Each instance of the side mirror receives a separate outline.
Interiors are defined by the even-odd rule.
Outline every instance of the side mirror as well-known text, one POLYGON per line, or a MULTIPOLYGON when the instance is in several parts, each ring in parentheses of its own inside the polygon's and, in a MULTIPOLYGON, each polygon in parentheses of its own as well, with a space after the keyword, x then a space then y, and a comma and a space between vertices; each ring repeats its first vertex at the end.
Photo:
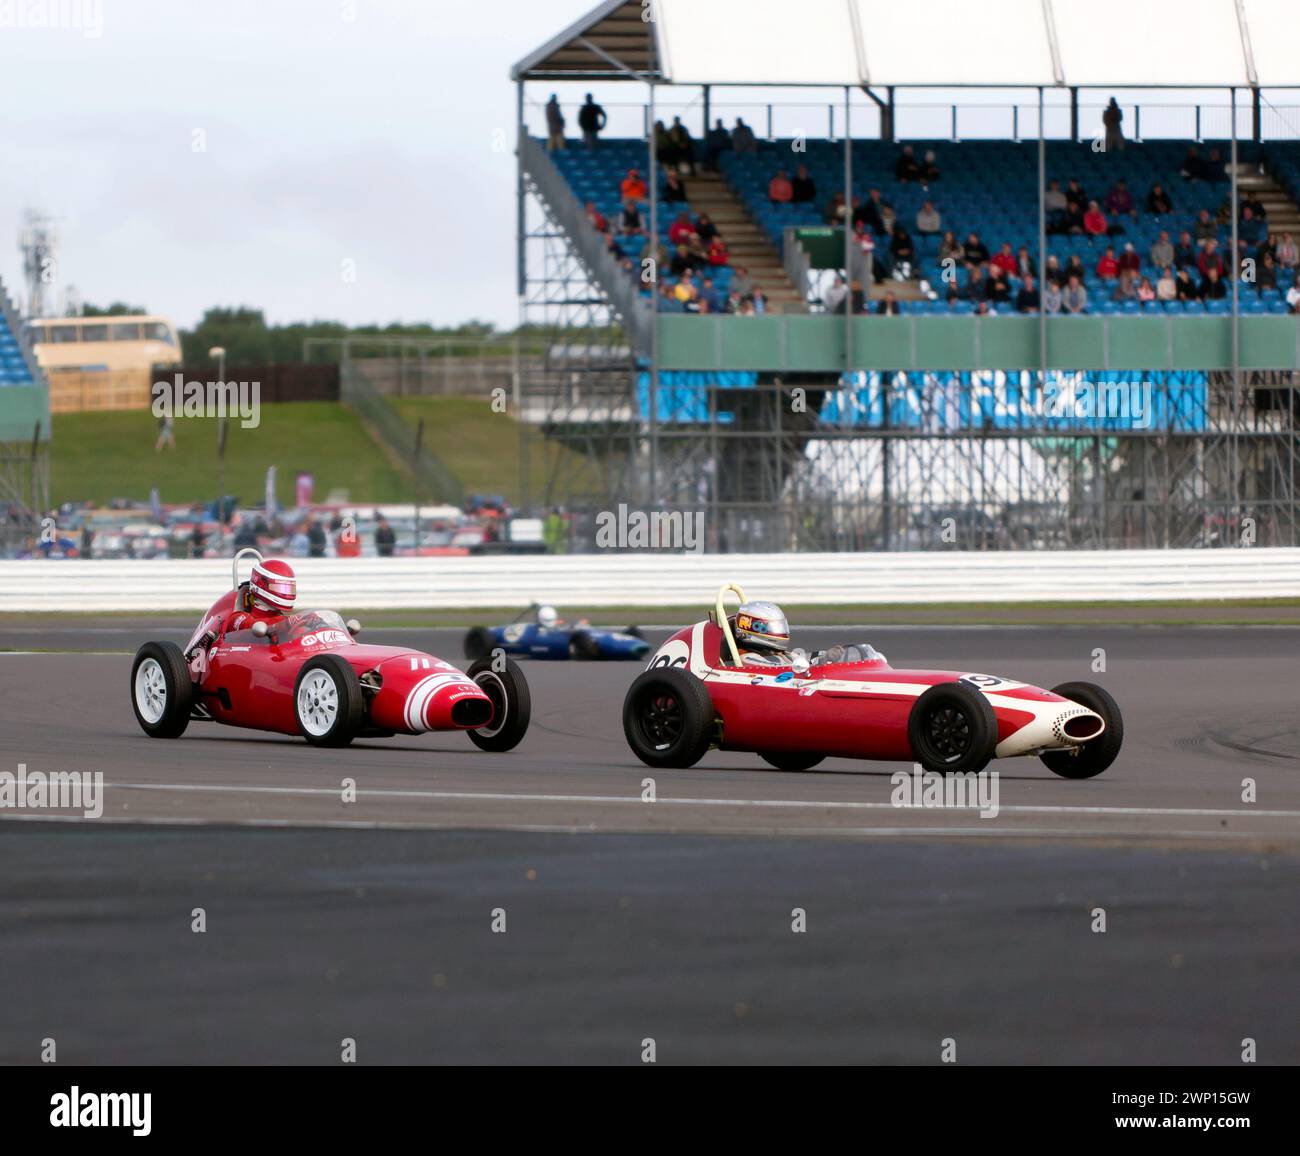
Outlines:
POLYGON ((793 672, 797 675, 806 675, 810 669, 810 662, 806 653, 801 650, 795 650, 791 656, 791 667, 793 672))
POLYGON ((346 626, 350 634, 354 636, 358 635, 361 629, 361 624, 356 618, 351 618, 346 621, 346 626))
POLYGON ((254 622, 251 628, 252 634, 258 638, 265 638, 269 632, 268 624, 265 621, 259 620, 254 622))

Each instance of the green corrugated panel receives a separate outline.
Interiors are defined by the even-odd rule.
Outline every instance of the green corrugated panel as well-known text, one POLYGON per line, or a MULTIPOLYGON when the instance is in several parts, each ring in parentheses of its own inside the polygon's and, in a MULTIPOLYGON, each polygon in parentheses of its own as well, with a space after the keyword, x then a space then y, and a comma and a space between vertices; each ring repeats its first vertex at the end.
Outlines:
POLYGON ((50 436, 51 423, 47 388, 41 386, 2 386, 0 390, 0 441, 26 441, 31 439, 38 421, 41 425, 41 440, 48 441, 50 436))

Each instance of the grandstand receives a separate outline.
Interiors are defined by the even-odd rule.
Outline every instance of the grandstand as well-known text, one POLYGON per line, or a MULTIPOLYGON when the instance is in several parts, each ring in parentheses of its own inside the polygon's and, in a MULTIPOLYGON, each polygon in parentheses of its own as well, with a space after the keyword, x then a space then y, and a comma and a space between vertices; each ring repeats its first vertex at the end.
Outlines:
POLYGON ((1297 544, 1297 325, 1287 297, 1293 266, 1202 290, 1161 301, 1150 250, 1163 233, 1204 237, 1202 208, 1231 269, 1234 250, 1260 264, 1262 238, 1243 203, 1265 211, 1265 234, 1300 233, 1300 157, 1293 117, 1272 102, 1276 90, 1300 86, 1300 66, 1274 46, 1286 38, 1288 14, 1271 0, 1205 0, 1196 11, 1204 27, 1195 59, 1150 60, 1162 29, 1187 13, 1170 0, 1133 7, 1100 0, 1090 21, 1057 0, 1008 0, 997 9, 945 0, 911 11, 869 0, 811 0, 795 13, 750 9, 734 0, 662 0, 650 22, 639 4, 609 0, 521 61, 512 72, 519 89, 519 288, 523 321, 546 335, 555 354, 523 376, 523 410, 567 456, 548 477, 544 501, 572 509, 580 540, 594 512, 618 502, 707 511, 711 549, 938 548, 937 515, 995 528, 978 536, 979 547, 1297 544), (823 86, 833 107, 828 133, 772 134, 716 152, 705 141, 714 86, 823 86), (644 137, 555 146, 532 91, 571 93, 563 83, 619 80, 645 85, 644 137), (1028 90, 1026 114, 1004 139, 958 139, 955 107, 949 136, 901 134, 909 90, 944 85, 1028 90), (1003 297, 971 287, 968 260, 942 261, 941 233, 1025 256, 1037 273, 1076 261, 1086 308, 1016 304, 1025 270, 1014 265, 1003 297), (1222 90, 1224 108, 1186 107, 1185 131, 1141 138, 1143 105, 1127 105, 1128 148, 1079 113, 1089 98, 1134 85, 1222 90), (699 91, 684 107, 695 142, 684 203, 664 203, 668 170, 654 126, 680 86, 699 91), (1101 232, 1075 232, 1046 199, 1051 182, 1076 182, 1100 204, 1122 179, 1138 211, 1110 211, 1101 232), (836 216, 830 198, 860 206, 878 188, 912 242, 900 260, 887 232, 873 230, 873 263, 863 265, 852 210, 836 216), (681 212, 694 223, 706 212, 726 240, 727 260, 673 263, 681 212), (809 201, 773 200, 768 182, 803 165, 817 190, 809 201), (631 168, 650 178, 633 227, 625 227, 621 181, 631 168), (1101 261, 1109 244, 1120 255, 1141 265, 1131 290, 1101 261), (897 179, 904 145, 937 170, 924 181, 897 179), (914 223, 926 201, 940 211, 940 235, 921 237, 914 223), (1159 183, 1174 202, 1162 213, 1147 212, 1147 193, 1159 183), (1201 150, 1195 180, 1184 177, 1189 148, 1201 150), (699 29, 726 29, 701 50, 699 29))
POLYGON ((48 508, 49 490, 48 450, 51 433, 48 386, 44 373, 38 365, 18 313, 4 285, 0 281, 0 552, 36 533, 38 517, 48 508))

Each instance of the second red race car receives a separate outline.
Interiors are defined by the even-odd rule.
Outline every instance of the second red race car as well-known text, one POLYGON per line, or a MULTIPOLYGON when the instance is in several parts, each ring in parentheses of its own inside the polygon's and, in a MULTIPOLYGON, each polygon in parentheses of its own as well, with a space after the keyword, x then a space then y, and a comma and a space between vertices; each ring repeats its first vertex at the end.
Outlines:
POLYGON ((177 738, 196 720, 299 736, 318 746, 343 747, 355 739, 439 731, 463 731, 482 750, 501 752, 515 748, 527 731, 531 711, 529 688, 520 667, 502 656, 475 662, 466 673, 434 656, 412 648, 361 644, 354 639, 361 627, 330 610, 295 611, 296 581, 289 566, 247 549, 237 553, 232 565, 232 587, 212 605, 184 649, 171 642, 146 642, 137 652, 131 670, 131 702, 139 725, 150 737, 177 738), (246 554, 255 558, 250 579, 239 582, 238 563, 246 554))
POLYGON ((938 773, 978 773, 994 758, 1035 755, 1056 775, 1078 780, 1098 775, 1114 762, 1122 744, 1123 725, 1119 706, 1105 689, 1087 682, 1072 682, 1047 690, 1009 679, 977 673, 894 669, 868 644, 837 646, 811 656, 789 649, 788 628, 779 609, 769 603, 749 603, 739 586, 722 587, 710 618, 680 630, 657 649, 648 667, 629 687, 622 710, 625 735, 633 752, 652 768, 692 767, 710 748, 754 752, 775 768, 794 771, 810 769, 828 756, 913 762, 938 773), (741 610, 728 616, 723 600, 730 591, 741 599, 741 610), (737 635, 764 647, 752 652, 737 646, 737 635))

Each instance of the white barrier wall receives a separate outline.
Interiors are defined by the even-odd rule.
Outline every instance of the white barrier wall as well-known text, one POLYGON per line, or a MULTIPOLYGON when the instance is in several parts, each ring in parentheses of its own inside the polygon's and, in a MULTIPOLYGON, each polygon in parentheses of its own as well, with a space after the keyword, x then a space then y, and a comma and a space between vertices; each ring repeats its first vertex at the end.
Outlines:
MULTIPOLYGON (((631 554, 291 560, 298 574, 300 606, 352 609, 511 607, 537 600, 564 606, 708 606, 722 582, 739 582, 750 595, 795 605, 818 604, 1069 601, 1124 602, 1185 599, 1300 598, 1300 549, 1238 549, 1167 551, 726 555, 631 554)), ((0 561, 0 611, 204 610, 230 583, 230 561, 0 561)))

